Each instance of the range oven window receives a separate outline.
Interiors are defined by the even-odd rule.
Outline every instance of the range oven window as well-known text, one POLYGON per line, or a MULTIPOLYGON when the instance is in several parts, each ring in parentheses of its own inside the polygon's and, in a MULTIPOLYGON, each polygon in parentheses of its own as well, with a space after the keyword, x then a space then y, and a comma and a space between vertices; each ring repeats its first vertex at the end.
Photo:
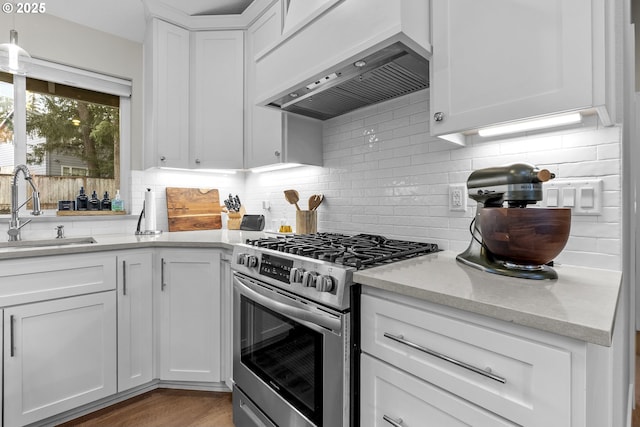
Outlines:
POLYGON ((312 330, 243 296, 241 296, 241 362, 274 389, 316 425, 322 425, 322 353, 323 349, 322 334, 312 330))

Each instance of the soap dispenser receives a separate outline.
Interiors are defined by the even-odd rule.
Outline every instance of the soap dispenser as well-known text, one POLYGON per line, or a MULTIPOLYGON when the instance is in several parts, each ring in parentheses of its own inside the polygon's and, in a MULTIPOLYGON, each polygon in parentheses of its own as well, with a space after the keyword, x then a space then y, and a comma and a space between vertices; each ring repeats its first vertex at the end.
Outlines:
POLYGON ((121 198, 119 188, 118 190, 117 188, 115 197, 111 202, 111 210, 117 212, 125 211, 124 210, 124 202, 121 198))
POLYGON ((112 205, 111 200, 110 200, 108 191, 105 191, 103 198, 101 202, 101 210, 110 211, 112 207, 112 205))
POLYGON ((84 211, 88 210, 88 197, 85 193, 84 187, 82 185, 79 192, 79 193, 76 199, 76 210, 80 211, 84 211))
POLYGON ((94 190, 88 202, 88 210, 91 211, 95 211, 100 210, 101 204, 100 200, 98 198, 96 191, 94 190))

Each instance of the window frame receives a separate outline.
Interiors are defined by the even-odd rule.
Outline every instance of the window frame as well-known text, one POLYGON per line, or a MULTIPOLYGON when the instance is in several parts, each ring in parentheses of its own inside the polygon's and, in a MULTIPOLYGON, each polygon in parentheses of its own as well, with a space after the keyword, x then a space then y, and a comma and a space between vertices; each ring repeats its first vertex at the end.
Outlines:
MULTIPOLYGON (((14 130, 14 164, 26 164, 27 154, 26 109, 26 78, 34 78, 51 82, 119 96, 120 144, 119 172, 120 178, 120 197, 125 200, 125 208, 130 210, 130 204, 131 146, 131 92, 132 84, 130 80, 112 76, 48 61, 31 58, 29 62, 27 75, 13 75, 14 102, 14 115, 13 120, 14 130)), ((24 196, 26 188, 20 179, 20 195, 24 196)))

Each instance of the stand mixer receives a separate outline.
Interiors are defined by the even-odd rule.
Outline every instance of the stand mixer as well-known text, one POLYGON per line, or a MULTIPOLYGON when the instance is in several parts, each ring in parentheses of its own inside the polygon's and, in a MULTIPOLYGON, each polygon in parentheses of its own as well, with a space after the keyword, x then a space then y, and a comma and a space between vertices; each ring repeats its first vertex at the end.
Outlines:
MULTIPOLYGON (((515 212, 508 209, 522 209, 543 199, 542 183, 554 178, 554 174, 545 169, 539 169, 533 165, 525 163, 517 163, 505 166, 485 168, 473 172, 467 180, 468 196, 477 202, 477 211, 471 226, 472 239, 468 248, 457 256, 457 260, 464 264, 483 271, 506 276, 531 279, 557 279, 557 272, 547 265, 532 263, 528 257, 518 259, 516 254, 506 250, 502 257, 491 252, 487 245, 487 236, 483 237, 482 222, 483 210, 490 208, 500 208, 500 212, 485 212, 485 226, 489 214, 526 213, 541 221, 533 225, 525 223, 517 224, 519 231, 526 230, 533 234, 535 230, 544 230, 544 237, 554 238, 557 252, 561 251, 568 236, 569 230, 565 223, 570 222, 570 209, 546 209, 530 208, 525 212, 515 212), (556 228, 555 214, 562 214, 563 229, 556 228), (509 208, 502 208, 505 201, 509 208)), ((526 249, 530 243, 535 253, 534 237, 529 240, 526 235, 511 235, 507 232, 496 233, 494 228, 506 228, 505 224, 500 224, 484 231, 488 234, 490 230, 494 235, 503 235, 505 246, 517 244, 526 249)), ((506 219, 506 215, 492 215, 490 220, 494 222, 506 219)))

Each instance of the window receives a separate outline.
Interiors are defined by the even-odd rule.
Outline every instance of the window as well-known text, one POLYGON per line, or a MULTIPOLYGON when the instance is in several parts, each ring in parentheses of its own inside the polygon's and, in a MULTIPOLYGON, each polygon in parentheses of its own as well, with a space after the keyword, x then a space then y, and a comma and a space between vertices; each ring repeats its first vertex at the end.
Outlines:
POLYGON ((65 166, 61 166, 61 176, 89 176, 89 169, 87 168, 81 167, 65 166))
MULTIPOLYGON (((59 200, 74 200, 81 186, 90 194, 95 190, 101 197, 107 191, 112 197, 126 179, 122 179, 127 170, 121 170, 120 152, 128 152, 128 138, 130 102, 130 83, 124 80, 33 59, 32 72, 26 77, 0 73, 0 188, 9 188, 14 168, 19 164, 26 164, 30 171, 39 190, 42 209, 56 209, 59 200)), ((8 213, 10 208, 10 192, 3 190, 0 194, 0 213, 8 213)), ((127 194, 126 189, 122 189, 121 194, 127 194)))

